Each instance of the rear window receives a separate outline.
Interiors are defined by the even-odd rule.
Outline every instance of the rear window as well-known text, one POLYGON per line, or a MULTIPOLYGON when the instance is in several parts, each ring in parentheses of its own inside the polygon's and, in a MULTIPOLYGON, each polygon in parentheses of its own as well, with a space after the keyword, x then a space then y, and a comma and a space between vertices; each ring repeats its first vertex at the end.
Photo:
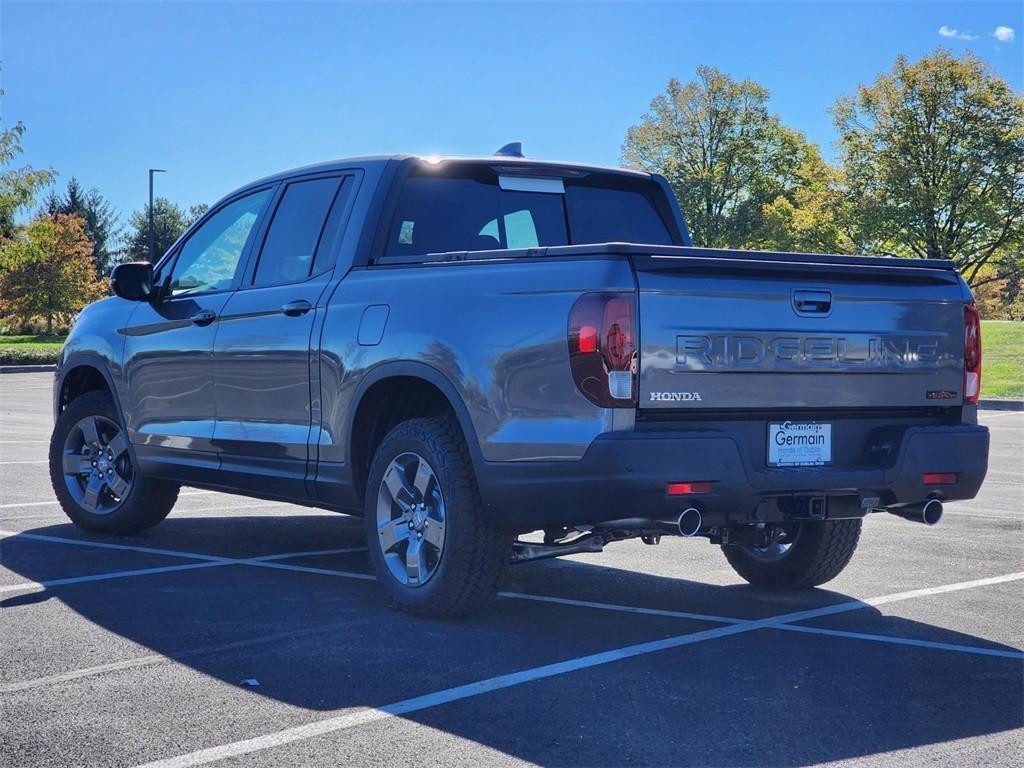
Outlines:
POLYGON ((591 179, 565 181, 565 193, 522 191, 500 188, 496 174, 459 177, 445 176, 411 175, 404 184, 388 236, 385 257, 408 257, 434 253, 512 249, 598 243, 618 241, 669 245, 674 242, 657 208, 649 197, 639 190, 602 185, 591 179))
POLYGON ((594 186, 566 185, 566 200, 572 243, 577 244, 588 244, 610 242, 628 242, 663 245, 673 245, 672 239, 658 211, 647 196, 637 191, 594 186))

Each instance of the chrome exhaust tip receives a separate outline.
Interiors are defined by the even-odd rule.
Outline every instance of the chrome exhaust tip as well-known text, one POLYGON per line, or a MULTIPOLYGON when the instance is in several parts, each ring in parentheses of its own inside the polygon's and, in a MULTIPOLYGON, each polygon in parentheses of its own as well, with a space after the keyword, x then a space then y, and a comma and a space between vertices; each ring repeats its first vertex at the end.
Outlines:
POLYGON ((692 507, 681 512, 677 520, 677 527, 680 535, 687 537, 695 536, 700 530, 703 524, 701 512, 697 509, 692 507))
POLYGON ((934 526, 941 520, 944 511, 942 502, 937 499, 930 499, 923 502, 899 507, 886 508, 888 512, 907 520, 924 524, 928 526, 934 526))

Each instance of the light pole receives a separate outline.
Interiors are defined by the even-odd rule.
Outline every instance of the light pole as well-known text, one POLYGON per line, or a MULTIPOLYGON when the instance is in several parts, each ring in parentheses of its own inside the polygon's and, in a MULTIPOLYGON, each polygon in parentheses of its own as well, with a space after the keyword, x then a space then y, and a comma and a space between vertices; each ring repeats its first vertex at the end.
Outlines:
POLYGON ((154 203, 153 194, 153 182, 155 173, 167 172, 163 169, 157 169, 151 168, 148 170, 149 190, 148 219, 148 253, 151 263, 156 263, 157 259, 155 255, 155 241, 154 220, 153 207, 154 203))

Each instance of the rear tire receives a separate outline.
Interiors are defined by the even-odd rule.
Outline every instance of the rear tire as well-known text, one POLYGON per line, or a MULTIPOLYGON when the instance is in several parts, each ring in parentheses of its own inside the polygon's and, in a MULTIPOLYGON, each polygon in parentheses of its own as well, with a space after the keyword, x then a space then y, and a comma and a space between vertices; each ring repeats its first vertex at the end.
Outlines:
POLYGON ((450 416, 414 419, 399 424, 387 434, 377 449, 369 472, 365 502, 366 538, 378 580, 394 606, 411 614, 441 618, 459 617, 476 611, 492 600, 511 555, 511 537, 487 524, 471 461, 458 423, 450 416))
POLYGON ((78 527, 91 532, 109 534, 131 534, 150 528, 163 520, 174 506, 180 489, 177 484, 143 476, 137 470, 124 428, 112 397, 106 391, 90 391, 72 401, 58 417, 50 442, 49 467, 52 487, 63 510, 78 527))
POLYGON ((795 523, 791 530, 792 543, 783 551, 730 545, 721 547, 727 560, 736 572, 749 583, 757 587, 774 590, 811 588, 825 583, 836 577, 848 564, 858 544, 862 523, 860 519, 795 523))

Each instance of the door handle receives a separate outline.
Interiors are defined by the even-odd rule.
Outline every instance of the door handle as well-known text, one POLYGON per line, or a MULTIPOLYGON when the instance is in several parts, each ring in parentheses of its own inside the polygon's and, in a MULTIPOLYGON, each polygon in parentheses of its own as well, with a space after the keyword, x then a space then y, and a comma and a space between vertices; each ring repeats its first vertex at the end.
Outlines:
POLYGON ((203 309, 193 314, 190 318, 192 323, 198 326, 206 326, 213 322, 216 318, 216 314, 211 310, 207 309, 203 309))
POLYGON ((281 312, 285 315, 291 317, 297 317, 303 315, 312 309, 311 303, 305 300, 297 300, 284 304, 281 308, 281 312))
POLYGON ((797 312, 805 314, 826 314, 830 312, 832 301, 832 296, 830 291, 822 290, 798 290, 793 292, 793 303, 797 312))

